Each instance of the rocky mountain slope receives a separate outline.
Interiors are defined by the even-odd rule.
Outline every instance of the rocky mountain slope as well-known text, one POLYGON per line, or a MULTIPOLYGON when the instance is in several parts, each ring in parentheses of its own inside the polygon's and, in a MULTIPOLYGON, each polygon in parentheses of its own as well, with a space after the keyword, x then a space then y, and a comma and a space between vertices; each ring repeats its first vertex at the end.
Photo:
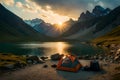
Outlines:
MULTIPOLYGON (((93 14, 93 12, 97 14, 98 15, 91 18, 92 19, 86 18, 85 19, 87 20, 83 20, 83 17, 78 19, 77 23, 74 24, 74 26, 73 24, 71 28, 62 35, 64 38, 65 39, 73 39, 80 40, 84 40, 88 41, 98 37, 104 35, 109 32, 113 29, 120 24, 120 19, 119 21, 120 17, 120 6, 118 6, 118 7, 114 9, 111 11, 109 10, 111 9, 106 8, 108 9, 101 8, 100 7, 100 11, 97 11, 98 9, 95 11, 96 7, 94 8, 92 13, 88 12, 87 10, 87 14, 90 13, 88 14, 93 14), (101 11, 101 10, 103 10, 103 14, 101 11)), ((82 13, 81 15, 83 15, 82 13)))
POLYGON ((47 38, 47 36, 45 36, 39 33, 32 28, 28 25, 19 17, 10 11, 5 8, 5 7, 0 4, 0 36, 1 34, 0 39, 0 41, 9 41, 13 40, 16 41, 14 40, 21 41, 32 40, 37 39, 34 37, 38 37, 39 40, 42 40, 47 38))
POLYGON ((106 15, 111 11, 109 8, 106 8, 106 9, 98 5, 99 6, 95 6, 95 8, 91 11, 93 12, 91 12, 87 10, 85 14, 84 12, 82 13, 81 14, 79 18, 78 21, 83 21, 92 19, 98 17, 106 15))

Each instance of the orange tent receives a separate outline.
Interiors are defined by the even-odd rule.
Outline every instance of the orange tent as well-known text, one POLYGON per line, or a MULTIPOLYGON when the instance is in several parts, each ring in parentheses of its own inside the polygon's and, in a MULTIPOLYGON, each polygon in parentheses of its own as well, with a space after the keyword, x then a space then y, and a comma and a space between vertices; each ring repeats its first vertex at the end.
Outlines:
POLYGON ((65 56, 59 60, 61 61, 58 62, 57 69, 58 70, 62 70, 74 72, 77 72, 82 66, 78 60, 76 56, 68 55, 66 56, 65 56))

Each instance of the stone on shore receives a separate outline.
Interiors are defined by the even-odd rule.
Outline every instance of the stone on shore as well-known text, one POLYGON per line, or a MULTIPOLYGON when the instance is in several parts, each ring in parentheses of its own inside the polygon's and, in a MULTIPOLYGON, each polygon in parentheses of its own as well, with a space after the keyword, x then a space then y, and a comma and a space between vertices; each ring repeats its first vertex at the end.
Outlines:
POLYGON ((57 53, 52 55, 51 56, 51 60, 59 60, 65 55, 57 53))
POLYGON ((26 59, 26 60, 28 64, 33 64, 44 63, 44 61, 43 61, 37 56, 31 56, 26 59))
POLYGON ((48 57, 43 56, 41 57, 40 57, 43 61, 48 59, 48 57))

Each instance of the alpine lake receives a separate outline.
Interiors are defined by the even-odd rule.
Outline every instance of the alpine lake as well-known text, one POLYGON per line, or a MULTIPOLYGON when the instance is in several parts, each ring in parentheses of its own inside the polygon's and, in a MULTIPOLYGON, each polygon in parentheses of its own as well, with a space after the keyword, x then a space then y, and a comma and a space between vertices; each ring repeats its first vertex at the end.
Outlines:
POLYGON ((104 50, 101 48, 92 46, 92 45, 87 44, 80 42, 30 42, 26 43, 0 43, 0 53, 11 53, 17 55, 28 55, 43 56, 48 56, 48 57, 53 54, 57 53, 62 54, 71 54, 79 56, 84 55, 91 55, 100 54, 104 53, 104 50))

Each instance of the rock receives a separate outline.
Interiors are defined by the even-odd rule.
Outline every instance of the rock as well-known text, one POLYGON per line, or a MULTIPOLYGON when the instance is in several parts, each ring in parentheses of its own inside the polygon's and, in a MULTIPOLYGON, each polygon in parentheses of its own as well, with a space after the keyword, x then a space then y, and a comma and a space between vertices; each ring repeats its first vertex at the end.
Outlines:
POLYGON ((116 48, 117 46, 117 49, 120 49, 120 44, 117 44, 116 48))
POLYGON ((105 47, 110 48, 110 45, 106 45, 105 47))
POLYGON ((47 68, 48 66, 49 65, 44 65, 43 68, 47 68))
POLYGON ((25 63, 17 62, 16 62, 14 66, 16 67, 14 68, 23 68, 27 65, 25 63))
POLYGON ((120 55, 120 49, 118 49, 115 55, 120 55))
POLYGON ((112 60, 110 60, 110 63, 114 63, 114 61, 112 60))
POLYGON ((115 56, 114 60, 117 61, 119 61, 120 60, 120 56, 115 56))
POLYGON ((40 59, 39 58, 38 56, 31 56, 26 59, 26 60, 28 64, 35 64, 39 63, 43 63, 45 62, 40 59))
POLYGON ((6 69, 14 69, 15 68, 14 64, 8 64, 4 66, 6 69))
POLYGON ((57 66, 58 65, 55 64, 51 65, 51 67, 56 68, 57 66))
POLYGON ((35 64, 40 63, 35 60, 33 60, 33 64, 35 64))
POLYGON ((51 55, 51 60, 59 60, 65 55, 61 54, 61 55, 58 53, 51 55))
POLYGON ((111 44, 110 47, 112 48, 116 47, 116 44, 111 44))
POLYGON ((28 64, 32 64, 33 62, 31 59, 27 59, 26 61, 28 64))
POLYGON ((40 57, 43 61, 49 58, 47 57, 44 56, 40 57))
POLYGON ((110 51, 111 55, 112 54, 116 52, 116 50, 112 49, 110 51))
POLYGON ((99 57, 98 59, 100 60, 103 60, 104 58, 100 56, 99 57))
POLYGON ((95 59, 98 59, 98 57, 96 56, 92 57, 95 59))

